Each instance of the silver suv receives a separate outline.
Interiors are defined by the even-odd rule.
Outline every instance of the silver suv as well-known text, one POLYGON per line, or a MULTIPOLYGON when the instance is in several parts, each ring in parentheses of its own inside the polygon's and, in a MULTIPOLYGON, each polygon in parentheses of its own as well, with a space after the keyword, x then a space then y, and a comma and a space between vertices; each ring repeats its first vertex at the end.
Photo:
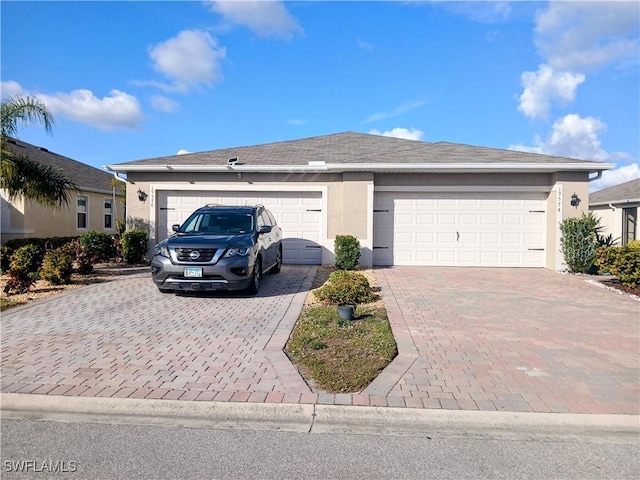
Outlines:
POLYGON ((270 211, 261 206, 230 206, 208 205, 197 210, 181 225, 172 225, 173 235, 156 245, 151 266, 153 280, 160 291, 164 293, 187 291, 233 290, 245 290, 250 294, 258 294, 263 272, 279 273, 282 263, 282 232, 270 211))

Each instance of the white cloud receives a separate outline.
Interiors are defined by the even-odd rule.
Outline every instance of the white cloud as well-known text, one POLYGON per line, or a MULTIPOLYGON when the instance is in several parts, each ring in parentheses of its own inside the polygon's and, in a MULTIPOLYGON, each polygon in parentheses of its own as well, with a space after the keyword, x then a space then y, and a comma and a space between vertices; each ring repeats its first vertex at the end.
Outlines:
POLYGON ((151 103, 154 109, 169 113, 175 111, 181 106, 176 102, 166 97, 159 95, 154 95, 151 99, 151 103))
POLYGON ((557 100, 561 103, 566 104, 574 100, 578 86, 585 81, 585 76, 579 73, 565 72, 556 72, 553 68, 548 65, 540 65, 537 72, 524 72, 521 77, 522 83, 524 90, 519 98, 520 102, 518 108, 522 112, 528 117, 533 118, 542 118, 546 119, 550 110, 552 101, 557 100))
POLYGON ((360 39, 357 39, 357 45, 361 48, 365 50, 371 51, 374 47, 373 44, 364 41, 360 39))
POLYGON ((553 68, 560 70, 577 69, 583 71, 587 69, 598 68, 633 57, 637 63, 638 53, 638 38, 640 7, 638 2, 590 2, 555 1, 549 3, 547 8, 538 12, 536 16, 535 43, 539 52, 553 68))
POLYGON ((157 82, 137 82, 158 87, 168 91, 179 91, 186 92, 191 88, 202 84, 211 85, 222 78, 219 62, 226 56, 226 49, 218 44, 217 40, 207 32, 200 30, 186 30, 181 32, 175 37, 148 48, 149 56, 153 61, 155 70, 171 80, 172 84, 168 85, 157 82))
POLYGON ((613 170, 604 171, 601 178, 590 183, 590 190, 591 192, 600 190, 632 180, 640 178, 640 167, 638 163, 631 163, 633 164, 626 165, 613 170))
POLYGON ((185 149, 180 149, 177 153, 177 155, 183 155, 193 153, 185 149))
POLYGON ((402 105, 396 108, 390 112, 379 112, 371 115, 362 123, 369 123, 390 118, 398 116, 427 104, 429 102, 423 101, 414 102, 402 105))
POLYGON ((369 134, 376 135, 398 138, 410 140, 421 140, 424 136, 424 132, 414 128, 395 128, 383 132, 373 129, 368 132, 369 134))
POLYGON ((302 30, 295 19, 287 10, 282 2, 269 0, 247 1, 226 1, 209 1, 204 3, 208 4, 211 10, 223 16, 226 21, 232 24, 242 25, 247 27, 260 36, 266 37, 270 36, 288 39, 302 30))
POLYGON ((569 114, 555 122, 546 140, 536 138, 534 147, 519 145, 510 145, 509 149, 577 159, 601 161, 611 160, 616 155, 608 153, 602 148, 598 133, 606 129, 606 124, 594 117, 583 118, 576 114, 569 114))
POLYGON ((15 95, 22 92, 23 89, 19 83, 14 81, 2 81, 0 84, 0 94, 2 99, 7 98, 15 95))

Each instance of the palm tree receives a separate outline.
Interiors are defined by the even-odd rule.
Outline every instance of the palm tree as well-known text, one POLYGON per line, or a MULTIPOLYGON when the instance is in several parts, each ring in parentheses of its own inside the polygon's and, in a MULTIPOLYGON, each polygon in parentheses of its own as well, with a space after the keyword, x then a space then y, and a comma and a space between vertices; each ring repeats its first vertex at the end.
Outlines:
POLYGON ((50 133, 54 124, 53 116, 43 102, 35 97, 17 95, 3 100, 0 107, 1 135, 0 188, 4 188, 11 200, 19 196, 47 205, 58 207, 69 204, 69 196, 70 192, 79 190, 75 183, 68 178, 62 169, 35 161, 27 156, 14 153, 6 145, 7 137, 16 137, 19 123, 28 124, 42 123, 46 131, 50 133))

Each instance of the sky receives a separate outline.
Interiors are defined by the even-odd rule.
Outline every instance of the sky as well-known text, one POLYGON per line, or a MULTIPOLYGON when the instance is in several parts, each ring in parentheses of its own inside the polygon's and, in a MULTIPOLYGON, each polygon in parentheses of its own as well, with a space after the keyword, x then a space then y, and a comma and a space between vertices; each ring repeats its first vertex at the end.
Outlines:
POLYGON ((96 167, 161 156, 282 141, 351 131, 433 142, 441 141, 524 151, 611 163, 616 167, 591 184, 597 190, 640 177, 640 99, 639 58, 640 2, 553 1, 549 2, 343 1, 153 1, 49 2, 1 0, 0 93, 3 99, 18 94, 41 98, 53 114, 56 124, 51 136, 40 126, 21 126, 17 138, 96 167))

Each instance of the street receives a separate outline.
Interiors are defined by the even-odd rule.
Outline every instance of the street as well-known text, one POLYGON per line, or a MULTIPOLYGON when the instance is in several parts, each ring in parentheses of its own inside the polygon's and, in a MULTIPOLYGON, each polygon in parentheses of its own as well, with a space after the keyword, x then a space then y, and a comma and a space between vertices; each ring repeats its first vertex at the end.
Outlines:
POLYGON ((619 443, 590 441, 546 441, 527 439, 498 440, 489 438, 466 438, 360 434, 334 434, 176 427, 172 426, 121 425, 22 420, 2 420, 2 479, 65 477, 76 479, 132 479, 137 478, 178 479, 231 479, 240 478, 263 479, 331 479, 335 478, 426 479, 492 478, 519 479, 637 479, 640 471, 639 444, 627 441, 619 443))

